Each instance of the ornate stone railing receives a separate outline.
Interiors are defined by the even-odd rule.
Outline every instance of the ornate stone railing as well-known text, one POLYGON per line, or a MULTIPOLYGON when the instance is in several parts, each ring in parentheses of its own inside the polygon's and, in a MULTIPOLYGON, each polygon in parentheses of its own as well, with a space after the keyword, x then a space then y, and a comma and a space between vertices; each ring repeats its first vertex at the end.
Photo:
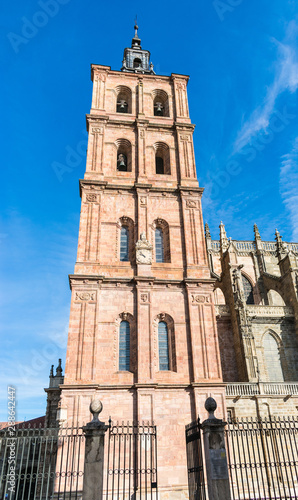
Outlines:
POLYGON ((221 251, 220 250, 220 241, 216 240, 212 240, 211 244, 212 250, 216 251, 217 252, 221 251))
POLYGON ((261 244, 262 249, 266 251, 272 252, 276 252, 276 243, 271 241, 262 241, 261 244))
POLYGON ((290 250, 291 250, 295 253, 298 253, 298 243, 285 243, 286 247, 290 250))
POLYGON ((254 383, 228 383, 226 387, 226 395, 229 396, 252 396, 260 394, 258 384, 254 383))
MULTIPOLYGON (((234 245, 239 253, 244 252, 254 252, 256 249, 256 245, 255 241, 245 241, 233 240, 234 245)), ((276 254, 277 249, 275 241, 260 241, 259 248, 261 248, 266 252, 268 252, 272 254, 276 254)), ((285 247, 289 250, 291 250, 298 255, 298 243, 294 243, 284 242, 285 247)), ((211 247, 213 251, 218 252, 220 251, 220 240, 211 240, 211 247)))
POLYGON ((268 382, 252 383, 240 382, 238 383, 228 383, 226 387, 226 396, 239 397, 244 396, 265 395, 288 396, 294 395, 298 395, 298 382, 284 382, 276 383, 268 382))
POLYGON ((292 307, 282 306, 278 306, 256 305, 247 305, 247 311, 250 316, 263 316, 282 317, 286 317, 293 316, 294 314, 292 307))
POLYGON ((255 251, 255 242, 253 241, 239 241, 233 240, 233 242, 236 248, 239 252, 251 252, 255 251))

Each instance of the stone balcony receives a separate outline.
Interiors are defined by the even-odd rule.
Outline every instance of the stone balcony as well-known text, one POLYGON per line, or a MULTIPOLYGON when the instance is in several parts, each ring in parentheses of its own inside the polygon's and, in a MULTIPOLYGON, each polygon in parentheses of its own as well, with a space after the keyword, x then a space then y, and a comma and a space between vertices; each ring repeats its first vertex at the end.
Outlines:
POLYGON ((226 397, 234 397, 238 398, 243 397, 250 397, 258 395, 291 397, 292 396, 298 396, 298 382, 261 382, 257 383, 243 382, 239 382, 235 383, 227 383, 226 390, 226 397))

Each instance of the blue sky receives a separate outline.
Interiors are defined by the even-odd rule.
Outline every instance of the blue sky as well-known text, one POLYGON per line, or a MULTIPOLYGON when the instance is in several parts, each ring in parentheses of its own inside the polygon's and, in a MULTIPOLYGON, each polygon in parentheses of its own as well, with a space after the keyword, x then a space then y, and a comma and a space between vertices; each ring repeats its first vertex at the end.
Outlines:
POLYGON ((2 145, 1 275, 2 291, 0 374, 1 420, 7 420, 7 383, 17 387, 17 420, 28 419, 45 414, 46 396, 42 389, 47 386, 50 365, 62 357, 64 366, 70 298, 67 274, 74 272, 80 208, 78 180, 84 176, 86 143, 85 114, 90 111, 91 95, 90 63, 98 63, 120 70, 124 47, 130 46, 136 9, 143 47, 150 50, 156 72, 160 74, 182 73, 191 75, 188 89, 191 117, 196 126, 194 141, 199 182, 204 188, 204 219, 209 223, 213 239, 218 238, 218 226, 221 220, 225 223, 228 236, 234 239, 253 239, 253 223, 257 223, 264 240, 272 240, 277 226, 286 241, 298 241, 298 168, 297 94, 298 80, 298 10, 296 0, 204 0, 177 2, 124 3, 117 0, 109 3, 73 0, 27 1, 16 0, 13 4, 4 4, 1 15, 2 41, 2 145), (65 165, 69 153, 68 170, 60 177, 55 174, 55 161, 65 165))

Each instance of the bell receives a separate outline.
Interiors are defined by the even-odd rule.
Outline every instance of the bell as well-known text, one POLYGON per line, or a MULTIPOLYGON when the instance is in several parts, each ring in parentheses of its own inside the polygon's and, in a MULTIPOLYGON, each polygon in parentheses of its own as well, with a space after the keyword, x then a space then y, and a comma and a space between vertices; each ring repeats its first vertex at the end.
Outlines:
POLYGON ((126 159, 125 155, 121 154, 119 154, 117 163, 118 165, 118 170, 126 171, 127 166, 126 163, 126 159))
POLYGON ((121 100, 120 103, 120 107, 121 109, 125 109, 126 104, 125 100, 121 100))
POLYGON ((161 102, 156 102, 156 115, 160 116, 163 115, 163 107, 161 102))

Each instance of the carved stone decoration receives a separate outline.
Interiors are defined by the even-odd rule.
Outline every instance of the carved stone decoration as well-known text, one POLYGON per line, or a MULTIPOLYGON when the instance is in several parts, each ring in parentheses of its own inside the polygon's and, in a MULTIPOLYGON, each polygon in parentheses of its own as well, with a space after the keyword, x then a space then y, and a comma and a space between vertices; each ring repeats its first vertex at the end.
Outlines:
POLYGON ((97 292, 76 292, 75 299, 75 300, 84 301, 95 301, 96 293, 97 292))
POLYGON ((180 136, 181 141, 186 141, 187 143, 190 139, 190 136, 188 135, 184 135, 184 134, 180 136))
POLYGON ((191 200, 186 200, 186 207, 191 208, 197 208, 197 201, 195 200, 193 200, 189 199, 191 200))
POLYGON ((191 295, 192 299, 192 303, 195 304, 209 303, 210 301, 208 296, 193 294, 191 295))
POLYGON ((93 128, 92 130, 92 133, 97 134, 95 133, 99 134, 103 134, 103 128, 101 127, 97 128, 93 128))
POLYGON ((142 128, 140 131, 140 138, 144 138, 145 136, 145 132, 142 128))
POLYGON ((147 205, 147 198, 143 196, 141 196, 140 199, 140 204, 143 206, 147 205))
POLYGON ((142 303, 148 303, 148 294, 146 293, 142 293, 140 297, 142 303))
POLYGON ((97 202, 97 195, 94 193, 90 194, 86 194, 86 201, 89 202, 97 202))
POLYGON ((144 232, 140 234, 140 238, 136 244, 136 260, 137 264, 144 264, 151 265, 152 263, 152 246, 146 238, 146 236, 144 232))

